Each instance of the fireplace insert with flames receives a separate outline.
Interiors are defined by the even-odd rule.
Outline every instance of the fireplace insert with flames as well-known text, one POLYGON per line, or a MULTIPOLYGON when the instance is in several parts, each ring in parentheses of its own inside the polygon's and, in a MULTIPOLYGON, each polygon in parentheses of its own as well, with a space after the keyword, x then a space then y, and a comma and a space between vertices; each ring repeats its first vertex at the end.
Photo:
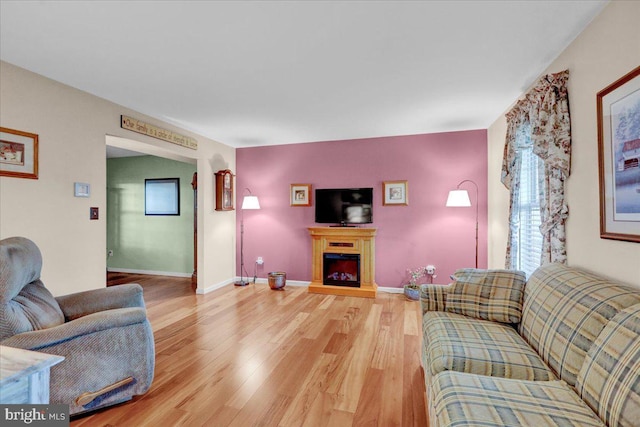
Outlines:
POLYGON ((323 253, 323 285, 343 286, 354 287, 360 287, 360 254, 349 254, 323 253))

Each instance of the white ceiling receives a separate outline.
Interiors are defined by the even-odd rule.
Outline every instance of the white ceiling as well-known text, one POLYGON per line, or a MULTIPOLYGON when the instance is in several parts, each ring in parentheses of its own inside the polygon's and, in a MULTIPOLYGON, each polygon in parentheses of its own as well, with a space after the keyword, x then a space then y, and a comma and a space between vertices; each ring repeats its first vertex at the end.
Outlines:
POLYGON ((239 147, 488 128, 605 6, 607 1, 133 1, 0 1, 0 58, 5 61, 229 145, 239 147))

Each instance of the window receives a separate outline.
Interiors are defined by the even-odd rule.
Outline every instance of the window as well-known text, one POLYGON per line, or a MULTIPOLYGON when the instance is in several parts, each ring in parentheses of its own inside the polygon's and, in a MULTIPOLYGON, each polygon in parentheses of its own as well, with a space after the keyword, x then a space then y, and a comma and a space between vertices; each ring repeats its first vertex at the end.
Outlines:
POLYGON ((507 132, 501 176, 501 182, 510 190, 509 227, 505 266, 510 269, 518 268, 530 274, 535 267, 547 262, 562 263, 567 262, 565 225, 568 217, 568 207, 565 202, 565 180, 570 175, 571 137, 567 85, 569 73, 565 71, 541 77, 534 87, 506 114, 507 132), (539 153, 540 158, 532 152, 531 145, 535 153, 539 153), (537 129, 536 134, 531 133, 533 128, 537 129), (541 232, 541 219, 544 225, 541 232))
POLYGON ((512 220, 516 225, 516 231, 512 236, 512 247, 513 255, 511 268, 524 271, 528 278, 535 269, 540 266, 541 260, 543 237, 540 230, 541 220, 541 201, 544 195, 544 167, 544 163, 533 151, 530 135, 530 125, 520 127, 517 137, 516 162, 519 178, 519 187, 512 214, 512 220))
POLYGON ((179 178, 166 178, 164 179, 145 179, 145 215, 167 215, 180 216, 180 187, 179 178))

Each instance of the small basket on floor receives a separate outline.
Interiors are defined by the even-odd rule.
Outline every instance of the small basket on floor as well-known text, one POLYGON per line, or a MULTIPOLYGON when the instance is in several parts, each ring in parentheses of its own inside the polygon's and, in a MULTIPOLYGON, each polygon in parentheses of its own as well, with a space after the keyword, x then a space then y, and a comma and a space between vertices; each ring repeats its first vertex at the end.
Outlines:
POLYGON ((269 272, 268 275, 268 281, 269 285, 272 290, 281 290, 285 287, 286 283, 286 272, 269 272))

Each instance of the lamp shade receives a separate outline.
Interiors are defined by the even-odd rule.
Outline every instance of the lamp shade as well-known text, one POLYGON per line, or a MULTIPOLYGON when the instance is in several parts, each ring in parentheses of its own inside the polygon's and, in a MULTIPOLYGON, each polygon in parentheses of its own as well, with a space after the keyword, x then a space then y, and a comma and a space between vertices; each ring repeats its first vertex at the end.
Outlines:
POLYGON ((241 209, 246 210, 255 210, 260 209, 260 206, 259 201, 257 196, 249 195, 248 196, 244 196, 242 205, 241 209))
POLYGON ((471 205, 470 199, 467 190, 451 190, 449 193, 448 198, 446 202, 446 207, 470 207, 471 205))

